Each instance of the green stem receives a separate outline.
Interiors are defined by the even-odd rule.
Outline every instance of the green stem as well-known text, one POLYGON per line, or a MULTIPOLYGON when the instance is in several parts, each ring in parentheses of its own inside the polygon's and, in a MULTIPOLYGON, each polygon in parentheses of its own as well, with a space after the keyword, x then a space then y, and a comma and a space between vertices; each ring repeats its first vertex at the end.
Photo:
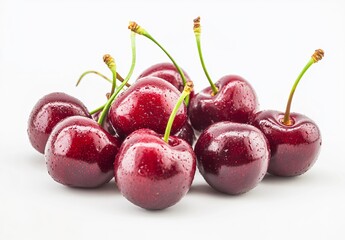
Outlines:
POLYGON ((103 110, 104 106, 104 105, 101 106, 89 112, 90 114, 91 115, 92 115, 102 110, 103 110))
POLYGON ((193 84, 192 82, 188 82, 185 86, 183 91, 178 100, 170 116, 165 130, 164 137, 165 138, 163 138, 166 143, 168 143, 169 138, 172 126, 176 115, 181 105, 184 100, 190 93, 193 89, 193 84))
MULTIPOLYGON (((88 74, 95 74, 103 78, 110 83, 114 82, 113 81, 109 79, 109 78, 102 74, 96 71, 92 70, 91 71, 87 71, 82 74, 78 80, 76 84, 76 86, 78 86, 83 78, 88 74)), ((122 83, 124 80, 118 72, 117 71, 116 76, 117 80, 120 80, 122 83)), ((128 87, 132 86, 131 85, 127 83, 126 86, 128 87)))
POLYGON ((135 67, 136 61, 136 34, 133 32, 132 31, 130 36, 131 40, 131 44, 132 56, 132 61, 130 69, 126 77, 124 78, 129 80, 131 77, 133 73, 135 67))
POLYGON ((116 69, 114 72, 114 69, 111 69, 113 76, 112 86, 111 90, 110 95, 114 93, 114 91, 116 88, 116 74, 117 76, 116 69))
POLYGON ((214 96, 215 95, 218 93, 218 89, 212 81, 206 68, 203 58, 202 50, 201 49, 200 37, 200 33, 195 33, 195 36, 197 44, 198 51, 201 64, 205 74, 211 87, 214 96))
MULTIPOLYGON (((111 96, 108 100, 106 104, 104 106, 100 116, 98 120, 99 125, 103 126, 103 124, 105 117, 106 117, 111 104, 115 97, 113 97, 115 95, 115 96, 122 90, 122 87, 120 90, 120 86, 119 88, 117 88, 115 92, 113 92, 111 96), (116 95, 115 94, 116 93, 117 93, 116 95)), ((120 84, 124 86, 126 82, 125 81, 120 84)), ((116 76, 116 71, 115 72, 115 78, 116 76)), ((115 68, 116 69, 116 65, 115 68)))
MULTIPOLYGON (((129 27, 128 27, 131 31, 144 36, 146 37, 156 44, 168 57, 174 65, 182 78, 183 83, 184 87, 187 83, 186 78, 182 70, 171 55, 167 52, 163 46, 154 38, 143 28, 138 25, 134 22, 130 22, 129 27)), ((189 96, 187 96, 185 100, 185 102, 188 106, 189 100, 189 96)))
POLYGON ((117 77, 116 69, 116 65, 114 60, 112 56, 108 54, 106 54, 103 56, 103 60, 111 71, 113 76, 111 92, 110 91, 111 96, 116 88, 116 75, 117 77))
POLYGON ((76 86, 78 86, 83 78, 88 74, 95 74, 103 78, 109 82, 112 83, 112 80, 111 80, 104 75, 96 71, 90 70, 92 71, 87 71, 82 74, 78 80, 76 84, 76 86))
POLYGON ((290 118, 290 112, 293 96, 298 84, 299 84, 300 80, 308 69, 311 68, 309 67, 323 58, 324 54, 323 50, 319 49, 317 49, 308 62, 302 70, 295 81, 290 93, 287 103, 285 112, 284 116, 283 121, 282 123, 285 125, 292 125, 293 123, 290 118))
POLYGON ((108 113, 110 107, 112 103, 116 97, 118 95, 125 85, 127 85, 130 78, 131 77, 135 67, 136 61, 136 49, 135 38, 135 34, 131 34, 131 41, 132 57, 132 61, 131 66, 129 72, 124 80, 121 84, 110 97, 107 102, 107 103, 97 109, 101 108, 103 109, 98 121, 98 122, 102 127, 105 118, 108 113))
POLYGON ((159 44, 150 34, 146 33, 145 35, 144 33, 144 36, 151 40, 167 55, 174 65, 178 71, 182 79, 184 87, 186 84, 186 79, 184 74, 180 67, 179 67, 175 61, 172 57, 162 46, 162 45, 159 44))
POLYGON ((126 78, 124 82, 121 83, 121 84, 115 91, 108 100, 106 104, 102 106, 103 108, 102 112, 99 118, 98 122, 102 127, 105 118, 109 110, 112 103, 116 97, 120 92, 127 82, 128 82, 129 78, 128 79, 126 78))

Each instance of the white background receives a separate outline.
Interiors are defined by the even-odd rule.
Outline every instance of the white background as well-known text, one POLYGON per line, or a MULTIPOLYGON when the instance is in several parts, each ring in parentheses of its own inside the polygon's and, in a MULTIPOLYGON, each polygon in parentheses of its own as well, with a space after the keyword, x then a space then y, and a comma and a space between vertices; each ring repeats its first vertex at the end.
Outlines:
MULTIPOLYGON (((38 1, 0 0, 0 101, 2 114, 0 132, 1 161, 0 172, 0 239, 125 239, 129 238, 166 239, 203 238, 214 239, 345 239, 344 225, 345 219, 344 102, 345 58, 345 4, 341 1, 214 1, 90 1, 38 1), (323 144, 319 158, 312 170, 302 176, 288 179, 271 177, 266 178, 252 191, 240 196, 227 196, 213 191, 198 174, 189 193, 176 205, 163 211, 153 212, 143 210, 133 205, 120 195, 113 182, 99 189, 90 190, 72 189, 55 183, 47 173, 44 158, 31 147, 26 132, 28 116, 33 106, 43 95, 56 91, 63 91, 81 99, 90 110, 102 104, 111 85, 101 79, 89 76, 77 89, 74 84, 82 71, 94 69, 111 76, 102 59, 103 54, 110 53, 116 58, 119 73, 126 75, 130 65, 131 58, 128 20, 135 20, 165 46, 195 82, 197 92, 208 85, 199 63, 191 21, 199 14, 202 18, 202 44, 206 64, 214 81, 227 74, 238 74, 247 79, 256 90, 262 109, 284 110, 289 91, 295 79, 316 48, 324 48, 325 58, 311 67, 297 89, 291 111, 301 112, 313 119, 320 127, 323 138, 323 144)), ((149 40, 137 35, 137 64, 132 81, 146 68, 158 62, 168 61, 165 55, 149 40)))

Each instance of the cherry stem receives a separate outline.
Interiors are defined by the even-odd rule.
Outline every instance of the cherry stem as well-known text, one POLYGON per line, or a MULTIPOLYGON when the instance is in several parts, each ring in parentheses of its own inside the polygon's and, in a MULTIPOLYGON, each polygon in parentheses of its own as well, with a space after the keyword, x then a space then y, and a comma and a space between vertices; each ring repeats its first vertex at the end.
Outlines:
POLYGON ((284 118, 282 123, 289 126, 293 124, 293 122, 290 118, 290 112, 292 100, 293 96, 298 84, 299 84, 300 80, 308 69, 309 69, 310 66, 322 59, 324 55, 324 51, 321 49, 317 49, 308 62, 302 70, 295 81, 295 82, 290 92, 290 93, 287 104, 286 109, 284 116, 284 118))
MULTIPOLYGON (((140 26, 135 22, 130 22, 128 28, 129 29, 133 32, 146 37, 156 44, 168 57, 172 62, 176 68, 180 75, 182 79, 184 87, 185 85, 186 87, 186 78, 182 70, 171 55, 166 51, 164 47, 149 34, 145 29, 140 26)), ((187 97, 185 101, 188 106, 189 101, 189 97, 187 97)))
POLYGON ((112 83, 112 79, 111 81, 109 78, 102 74, 96 71, 92 70, 88 71, 85 71, 79 78, 76 84, 76 86, 78 86, 83 78, 87 75, 90 74, 95 74, 103 78, 109 82, 112 83))
MULTIPOLYGON (((104 63, 105 61, 107 64, 109 68, 110 68, 113 73, 113 78, 117 79, 116 78, 116 65, 114 59, 109 55, 105 55, 104 58, 104 63), (112 64, 111 65, 111 66, 108 65, 112 64), (108 62, 107 62, 106 61, 110 61, 108 62), (114 75, 115 73, 115 77, 114 75)), ((110 99, 110 97, 107 102, 104 106, 102 111, 98 120, 99 125, 103 126, 103 123, 112 102, 112 100, 109 104, 110 99)), ((111 96, 115 95, 114 94, 115 88, 117 93, 118 92, 120 91, 117 91, 122 89, 116 89, 116 84, 114 84, 115 81, 113 80, 112 88, 111 92, 111 96)), ((124 83, 123 81, 122 84, 124 83)))
POLYGON ((132 58, 132 61, 129 72, 128 73, 125 79, 129 79, 127 81, 130 79, 133 73, 135 67, 136 61, 136 34, 133 32, 132 31, 130 37, 131 39, 132 58))
MULTIPOLYGON (((87 71, 82 74, 78 80, 76 84, 76 86, 78 86, 83 78, 87 75, 90 74, 95 74, 103 78, 107 81, 111 83, 113 82, 113 81, 109 79, 109 78, 102 74, 96 71, 92 70, 88 71, 87 71)), ((117 72, 116 74, 116 78, 122 82, 124 81, 124 80, 121 75, 117 72)), ((127 83, 126 86, 128 87, 132 86, 131 85, 127 83)))
POLYGON ((124 86, 128 84, 128 82, 131 77, 135 67, 136 61, 136 51, 135 34, 131 34, 131 41, 132 57, 132 61, 130 69, 126 77, 119 87, 115 90, 113 94, 111 94, 107 102, 107 103, 102 106, 99 107, 96 112, 102 110, 102 112, 100 115, 98 122, 102 127, 103 125, 104 120, 108 113, 110 107, 112 103, 117 96, 123 88, 124 86))
POLYGON ((99 111, 103 110, 104 106, 104 105, 101 106, 89 112, 90 114, 91 115, 92 115, 99 112, 99 111))
POLYGON ((177 102, 173 109, 173 110, 170 116, 165 130, 164 137, 165 138, 163 138, 166 143, 168 143, 169 138, 172 126, 177 112, 185 98, 193 91, 193 83, 190 81, 185 84, 184 89, 177 102))
POLYGON ((111 71, 113 75, 112 86, 110 94, 111 95, 113 94, 115 89, 116 89, 116 74, 117 76, 116 69, 116 65, 114 59, 109 54, 105 54, 103 57, 103 61, 107 64, 108 67, 111 71))
POLYGON ((198 17, 192 21, 195 23, 193 28, 196 40, 198 51, 199 56, 202 67, 212 89, 213 95, 215 95, 218 93, 218 89, 212 81, 206 68, 203 58, 203 56, 201 48, 200 38, 201 30, 200 21, 200 17, 198 17))

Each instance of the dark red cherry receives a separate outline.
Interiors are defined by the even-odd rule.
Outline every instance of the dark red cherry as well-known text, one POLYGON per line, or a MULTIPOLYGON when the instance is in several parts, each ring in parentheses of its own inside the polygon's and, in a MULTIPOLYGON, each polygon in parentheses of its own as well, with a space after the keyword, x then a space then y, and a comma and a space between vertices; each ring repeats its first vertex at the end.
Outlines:
POLYGON ((222 121, 228 121, 242 123, 248 123, 258 109, 259 105, 256 94, 253 88, 246 80, 239 76, 233 75, 229 75, 222 78, 217 82, 215 84, 218 90, 217 94, 213 94, 211 87, 208 87, 196 94, 191 98, 188 110, 191 123, 194 129, 201 131, 214 123, 222 121))
MULTIPOLYGON (((159 78, 153 77, 145 77, 136 82, 127 90, 115 99, 108 113, 110 121, 116 131, 122 136, 126 136, 136 130, 143 128, 149 128, 163 135, 170 115, 181 93, 173 86, 167 82, 159 78)), ((187 119, 187 111, 184 105, 179 108, 173 124, 171 132, 174 134, 184 125, 187 119)))
POLYGON ((286 108, 285 113, 270 110, 258 112, 253 120, 253 124, 260 129, 265 134, 269 141, 271 147, 272 155, 269 167, 268 172, 274 175, 288 177, 301 175, 312 167, 318 157, 322 141, 320 131, 315 122, 303 115, 298 113, 290 113, 291 106, 294 93, 302 77, 309 67, 323 58, 325 52, 321 49, 317 49, 312 56, 297 78, 290 92, 286 108))
POLYGON ((48 140, 45 151, 45 157, 48 171, 51 177, 56 181, 64 185, 75 187, 91 188, 100 186, 110 181, 114 177, 113 166, 115 157, 120 147, 120 141, 101 128, 99 124, 93 120, 82 116, 74 116, 65 119, 59 123, 53 130, 48 140))
POLYGON ((295 113, 291 113, 290 116, 292 123, 291 125, 287 125, 283 124, 284 113, 282 112, 269 110, 271 111, 262 111, 256 114, 253 123, 253 125, 259 128, 266 136, 269 142, 271 150, 271 158, 268 170, 269 173, 279 176, 284 176, 288 177, 300 175, 304 173, 312 167, 316 161, 320 151, 322 140, 320 131, 316 124, 309 118, 301 114, 295 113))
POLYGON ((198 93, 191 99, 188 110, 191 123, 194 129, 201 131, 214 123, 222 121, 228 121, 240 123, 249 123, 255 112, 257 112, 259 106, 256 94, 252 86, 246 80, 239 76, 235 75, 227 75, 223 77, 214 84, 205 65, 202 53, 200 40, 201 30, 200 17, 193 20, 193 28, 196 40, 200 61, 206 77, 210 85, 210 86, 198 93))
POLYGON ((225 121, 216 123, 204 130, 197 141, 194 149, 197 157, 198 167, 201 174, 210 186, 219 191, 229 194, 239 194, 247 192, 256 186, 263 178, 266 173, 269 162, 270 152, 268 142, 266 138, 260 130, 248 124, 242 124, 225 121))
POLYGON ((171 206, 177 203, 188 191, 192 183, 194 177, 196 166, 195 155, 190 145, 183 140, 173 136, 169 137, 168 144, 163 140, 163 136, 148 129, 141 129, 134 132, 126 138, 122 145, 116 158, 114 166, 115 180, 120 191, 127 199, 136 205, 146 209, 163 209, 171 206))
POLYGON ((177 131, 174 135, 175 136, 180 138, 184 140, 190 144, 192 147, 194 142, 196 138, 194 131, 192 127, 188 121, 186 121, 186 122, 182 127, 182 128, 177 131))
POLYGON ((31 112, 28 122, 28 128, 27 130, 30 142, 35 149, 41 153, 44 153, 45 146, 48 138, 53 129, 57 123, 66 118, 70 116, 75 116, 77 115, 82 116, 91 117, 88 111, 84 105, 81 101, 67 94, 59 92, 54 92, 46 95, 38 101, 31 112))

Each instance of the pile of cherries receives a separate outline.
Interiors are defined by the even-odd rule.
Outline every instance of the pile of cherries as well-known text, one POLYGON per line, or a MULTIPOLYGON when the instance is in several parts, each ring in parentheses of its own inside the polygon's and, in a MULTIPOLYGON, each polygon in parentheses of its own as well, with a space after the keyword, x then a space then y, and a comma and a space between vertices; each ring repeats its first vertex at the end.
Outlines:
POLYGON ((260 111, 257 96, 252 86, 244 78, 234 75, 227 75, 213 83, 208 73, 202 56, 200 40, 200 17, 194 19, 194 31, 201 63, 210 86, 198 93, 194 93, 192 81, 163 47, 144 29, 134 22, 130 22, 132 49, 132 65, 125 79, 117 73, 114 59, 108 54, 104 56, 104 61, 112 72, 112 79, 95 71, 88 71, 83 74, 78 82, 89 73, 97 74, 111 83, 111 90, 104 105, 90 112, 81 101, 67 94, 55 92, 47 95, 40 99, 31 112, 28 123, 28 136, 33 147, 45 156, 48 172, 55 181, 71 187, 92 188, 102 186, 115 177, 115 182, 122 195, 135 204, 146 209, 164 209, 177 203, 189 190, 195 175, 196 167, 209 185, 220 192, 233 195, 244 193, 254 188, 264 177, 266 173, 284 177, 298 176, 310 169, 317 159, 321 144, 320 130, 312 120, 302 114, 290 113, 291 101, 297 85, 308 68, 324 56, 322 49, 317 49, 298 77, 291 91, 285 113, 271 110, 260 111), (135 34, 144 36, 151 40, 167 54, 173 63, 159 63, 145 70, 132 85, 127 84, 134 70, 136 56, 135 45, 135 34), (120 86, 116 85, 117 79, 122 82, 120 86))

